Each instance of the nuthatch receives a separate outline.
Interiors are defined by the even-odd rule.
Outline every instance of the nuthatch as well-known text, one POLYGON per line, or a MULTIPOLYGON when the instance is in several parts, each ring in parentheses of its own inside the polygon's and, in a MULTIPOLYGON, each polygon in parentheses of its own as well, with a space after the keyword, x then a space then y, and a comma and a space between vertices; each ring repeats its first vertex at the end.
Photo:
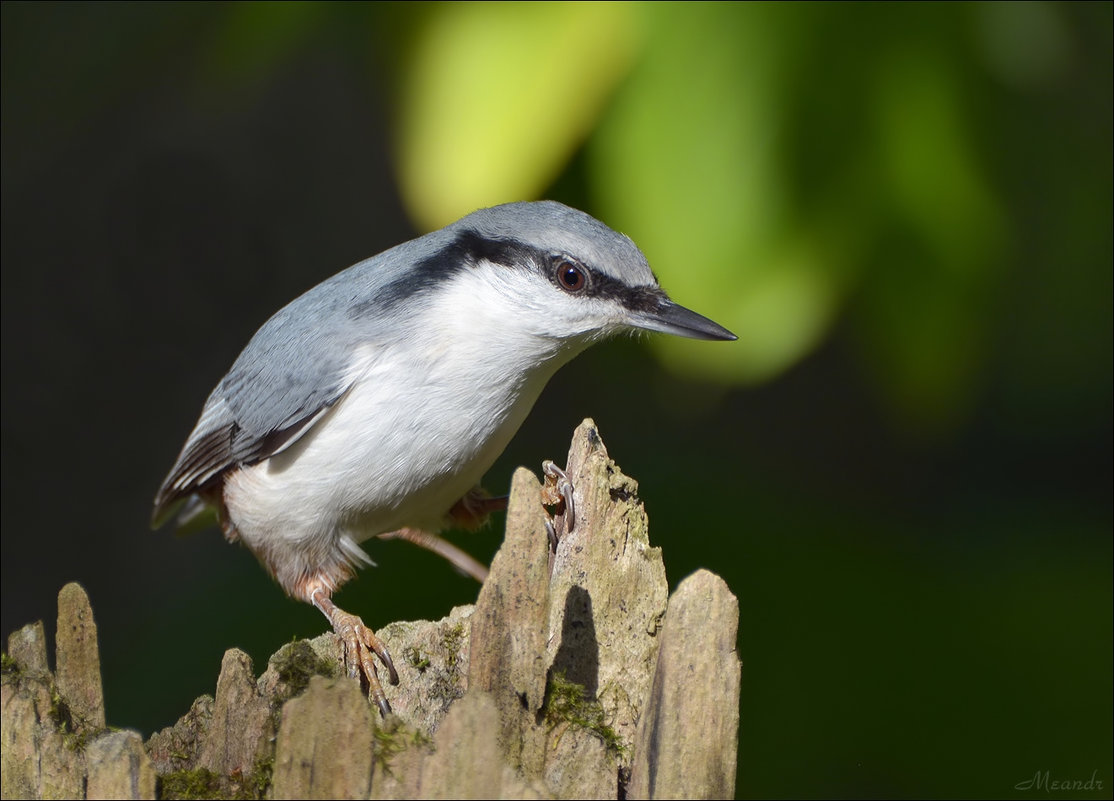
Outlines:
POLYGON ((289 595, 319 608, 342 642, 349 676, 364 676, 383 715, 390 712, 372 655, 379 657, 396 685, 398 678, 387 649, 361 619, 336 607, 330 596, 369 559, 359 543, 397 530, 429 532, 485 514, 493 505, 475 487, 512 438, 552 374, 592 343, 619 332, 642 329, 707 340, 734 340, 733 333, 668 299, 636 244, 587 214, 552 201, 513 203, 477 211, 446 227, 397 246, 334 275, 283 307, 260 328, 209 396, 196 425, 154 500, 153 525, 160 526, 184 500, 214 506, 227 538, 244 542, 289 595))

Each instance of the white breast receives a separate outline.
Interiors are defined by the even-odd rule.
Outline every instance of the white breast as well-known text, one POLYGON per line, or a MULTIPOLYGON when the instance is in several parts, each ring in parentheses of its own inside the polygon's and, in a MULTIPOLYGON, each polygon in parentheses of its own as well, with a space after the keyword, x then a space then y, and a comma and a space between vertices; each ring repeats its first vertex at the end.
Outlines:
POLYGON ((370 343, 357 348, 348 374, 354 380, 348 393, 293 445, 262 463, 234 472, 226 483, 225 502, 233 522, 248 547, 272 549, 281 541, 295 547, 336 549, 338 539, 359 541, 406 525, 437 531, 450 507, 478 482, 506 447, 552 374, 586 345, 526 332, 527 319, 499 314, 507 283, 491 284, 469 272, 438 291, 436 298, 405 323, 409 332, 394 343, 370 343))

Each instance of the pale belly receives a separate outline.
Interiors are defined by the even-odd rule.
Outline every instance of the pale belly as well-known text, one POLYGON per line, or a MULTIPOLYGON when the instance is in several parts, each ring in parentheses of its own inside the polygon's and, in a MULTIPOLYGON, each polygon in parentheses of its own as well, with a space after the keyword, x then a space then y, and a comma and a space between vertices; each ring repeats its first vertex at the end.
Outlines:
POLYGON ((291 447, 260 463, 231 473, 225 485, 225 502, 232 520, 244 542, 258 552, 257 544, 272 550, 282 542, 294 547, 322 547, 342 536, 356 542, 406 526, 435 531, 443 527, 448 510, 482 479, 519 427, 557 365, 516 385, 504 381, 485 382, 486 391, 467 397, 442 389, 455 383, 428 379, 410 388, 393 385, 390 395, 378 391, 374 372, 359 383, 291 447))

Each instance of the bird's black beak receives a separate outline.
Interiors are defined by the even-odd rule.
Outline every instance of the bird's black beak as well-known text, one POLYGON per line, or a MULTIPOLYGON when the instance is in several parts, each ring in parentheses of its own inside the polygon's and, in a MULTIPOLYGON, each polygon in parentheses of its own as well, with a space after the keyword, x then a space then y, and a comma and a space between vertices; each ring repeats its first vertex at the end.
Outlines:
POLYGON ((631 321, 638 328, 666 333, 688 338, 706 340, 732 341, 737 339, 736 335, 713 321, 664 297, 654 310, 648 311, 641 311, 633 315, 631 321))

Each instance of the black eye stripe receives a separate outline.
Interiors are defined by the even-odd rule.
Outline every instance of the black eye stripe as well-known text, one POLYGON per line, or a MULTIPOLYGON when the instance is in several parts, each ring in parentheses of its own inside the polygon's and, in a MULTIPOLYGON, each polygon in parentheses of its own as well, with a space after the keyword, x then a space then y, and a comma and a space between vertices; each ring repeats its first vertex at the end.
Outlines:
POLYGON ((572 257, 564 254, 549 254, 548 261, 553 265, 550 272, 550 278, 561 289, 571 294, 614 300, 632 311, 652 312, 658 309, 665 298, 664 294, 657 286, 640 286, 632 287, 607 274, 592 270, 572 257), (570 268, 577 271, 583 276, 583 283, 576 286, 567 285, 562 279, 563 273, 570 268))
MULTIPOLYGON (((655 285, 630 286, 600 270, 595 270, 564 253, 547 252, 515 239, 486 237, 473 230, 464 230, 443 248, 417 263, 411 273, 388 285, 374 301, 374 308, 384 308, 411 297, 428 292, 455 273, 465 271, 482 259, 514 269, 532 268, 541 272, 558 288, 567 293, 615 301, 633 311, 651 312, 657 310, 665 297, 663 292, 655 285), (578 290, 571 290, 559 281, 557 265, 565 261, 583 271, 585 285, 578 290)), ((361 307, 359 314, 367 311, 361 307)))

